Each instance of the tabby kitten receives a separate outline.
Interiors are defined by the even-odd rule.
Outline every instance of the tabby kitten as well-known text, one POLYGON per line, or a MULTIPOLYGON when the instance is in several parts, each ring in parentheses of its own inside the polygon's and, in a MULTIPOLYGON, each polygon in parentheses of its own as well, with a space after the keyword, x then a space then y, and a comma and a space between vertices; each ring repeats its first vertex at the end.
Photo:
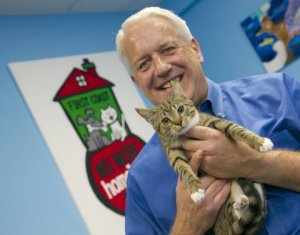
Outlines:
MULTIPOLYGON (((204 113, 198 112, 192 101, 184 96, 183 91, 177 80, 171 81, 172 89, 172 95, 158 106, 151 109, 136 109, 138 113, 150 123, 158 133, 168 160, 170 164, 183 182, 188 186, 192 200, 196 203, 200 202, 204 195, 205 191, 201 187, 201 182, 198 176, 193 172, 181 147, 182 139, 187 138, 183 134, 196 125, 200 125, 217 129, 233 139, 243 141, 251 147, 261 152, 270 150, 273 146, 272 142, 268 138, 263 138, 238 125, 204 113)), ((253 234, 262 226, 266 213, 266 204, 263 191, 261 184, 255 183, 247 179, 237 179, 232 182, 231 193, 219 213, 214 226, 214 232, 218 235, 253 234)))

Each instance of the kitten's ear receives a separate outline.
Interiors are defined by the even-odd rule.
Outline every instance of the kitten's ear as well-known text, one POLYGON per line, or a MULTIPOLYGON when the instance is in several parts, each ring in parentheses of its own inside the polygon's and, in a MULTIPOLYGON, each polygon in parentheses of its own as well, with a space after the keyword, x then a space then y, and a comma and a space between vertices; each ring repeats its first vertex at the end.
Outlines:
POLYGON ((154 109, 140 108, 136 108, 137 113, 145 119, 145 120, 151 124, 153 124, 154 118, 156 111, 154 109))
POLYGON ((184 95, 184 93, 179 81, 176 79, 171 81, 172 91, 172 97, 176 97, 184 95))

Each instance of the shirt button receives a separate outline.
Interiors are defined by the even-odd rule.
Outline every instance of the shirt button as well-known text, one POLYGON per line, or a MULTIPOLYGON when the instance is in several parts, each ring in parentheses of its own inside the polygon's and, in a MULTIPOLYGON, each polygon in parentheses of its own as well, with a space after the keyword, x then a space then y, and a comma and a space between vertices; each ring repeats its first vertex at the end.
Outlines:
POLYGON ((225 114, 223 113, 217 113, 216 116, 220 118, 225 118, 225 114))

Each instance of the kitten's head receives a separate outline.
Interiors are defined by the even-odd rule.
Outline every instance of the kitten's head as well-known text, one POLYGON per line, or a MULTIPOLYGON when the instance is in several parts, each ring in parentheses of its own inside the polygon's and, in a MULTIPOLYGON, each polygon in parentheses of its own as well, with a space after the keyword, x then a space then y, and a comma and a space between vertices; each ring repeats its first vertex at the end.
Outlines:
POLYGON ((158 133, 163 136, 173 138, 186 132, 192 127, 197 124, 199 120, 199 116, 195 107, 192 101, 185 96, 181 87, 178 80, 171 81, 172 89, 172 93, 170 97, 159 105, 151 109, 141 109, 143 108, 136 109, 139 114, 148 122, 149 122, 158 133))

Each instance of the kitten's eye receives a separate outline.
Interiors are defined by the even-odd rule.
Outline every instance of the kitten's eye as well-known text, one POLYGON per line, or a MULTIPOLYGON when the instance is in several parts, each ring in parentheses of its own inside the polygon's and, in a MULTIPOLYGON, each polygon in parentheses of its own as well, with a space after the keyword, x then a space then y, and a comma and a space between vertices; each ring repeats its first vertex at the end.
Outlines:
POLYGON ((184 106, 182 105, 178 108, 177 112, 180 114, 183 113, 184 109, 184 106))
POLYGON ((162 121, 163 124, 166 125, 170 123, 172 121, 168 118, 164 118, 162 121))

